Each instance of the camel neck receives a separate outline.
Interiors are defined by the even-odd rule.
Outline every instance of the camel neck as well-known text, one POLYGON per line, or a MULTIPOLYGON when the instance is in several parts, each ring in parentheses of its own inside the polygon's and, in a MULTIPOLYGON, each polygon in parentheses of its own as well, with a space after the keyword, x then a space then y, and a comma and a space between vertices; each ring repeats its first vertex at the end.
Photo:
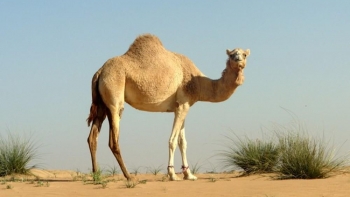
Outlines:
POLYGON ((214 80, 204 77, 200 78, 199 82, 200 84, 200 92, 199 101, 216 102, 221 102, 227 100, 234 92, 239 85, 236 82, 237 77, 238 75, 234 71, 227 69, 226 68, 223 72, 222 76, 220 79, 214 80))

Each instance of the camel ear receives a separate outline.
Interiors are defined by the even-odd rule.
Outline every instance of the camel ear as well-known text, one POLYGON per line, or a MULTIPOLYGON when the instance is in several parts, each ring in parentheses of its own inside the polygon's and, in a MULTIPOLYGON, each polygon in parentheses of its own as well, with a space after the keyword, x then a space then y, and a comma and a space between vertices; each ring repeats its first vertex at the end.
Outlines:
POLYGON ((247 49, 245 52, 246 56, 249 56, 250 54, 250 49, 247 49))
POLYGON ((226 50, 227 55, 230 55, 230 51, 231 50, 227 49, 226 50))

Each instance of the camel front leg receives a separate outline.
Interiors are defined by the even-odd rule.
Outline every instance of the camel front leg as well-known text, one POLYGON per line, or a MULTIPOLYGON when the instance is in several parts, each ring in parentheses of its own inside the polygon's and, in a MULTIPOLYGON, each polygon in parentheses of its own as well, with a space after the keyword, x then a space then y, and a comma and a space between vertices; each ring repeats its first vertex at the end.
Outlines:
POLYGON ((192 174, 189 168, 186 152, 187 148, 187 143, 185 135, 185 131, 184 122, 181 128, 178 140, 179 148, 181 153, 182 159, 182 168, 185 180, 195 180, 198 178, 192 174))
POLYGON ((179 134, 184 122, 184 121, 189 109, 189 107, 188 103, 184 103, 186 104, 179 104, 179 105, 175 111, 175 116, 173 126, 172 133, 169 140, 169 153, 168 170, 168 174, 170 178, 170 180, 182 180, 176 175, 174 167, 174 155, 178 141, 179 134))

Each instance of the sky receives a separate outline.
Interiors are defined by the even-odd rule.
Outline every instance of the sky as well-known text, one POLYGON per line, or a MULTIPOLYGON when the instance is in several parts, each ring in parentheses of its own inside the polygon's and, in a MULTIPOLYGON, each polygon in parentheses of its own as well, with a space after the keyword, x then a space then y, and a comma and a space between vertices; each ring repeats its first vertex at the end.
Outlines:
MULTIPOLYGON (((187 154, 190 165, 200 164, 203 171, 222 171, 221 159, 216 155, 223 149, 224 136, 233 134, 257 139, 272 130, 273 124, 289 125, 295 117, 302 123, 310 134, 323 137, 337 148, 339 154, 348 154, 350 150, 350 54, 350 1, 320 1, 316 0, 294 1, 159 1, 70 1, 66 0, 58 1, 0 1, 0 100, 0 133, 3 138, 8 132, 31 137, 38 146, 40 157, 36 162, 46 169, 65 169, 87 171, 92 168, 87 139, 90 130, 86 122, 91 102, 91 78, 107 59, 123 54, 138 35, 149 33, 157 35, 168 50, 183 54, 190 58, 205 75, 213 79, 219 79, 227 58, 226 49, 241 48, 251 50, 245 71, 245 81, 227 101, 219 103, 199 102, 192 106, 186 120, 187 154)), ((125 163, 130 171, 139 168, 144 171, 149 167, 163 166, 165 173, 168 159, 168 145, 174 113, 151 113, 137 110, 126 104, 121 123, 120 146, 125 163)), ((106 119, 100 135, 97 156, 99 165, 103 168, 118 165, 108 146, 108 124, 106 119)), ((175 168, 180 172, 181 160, 178 148, 175 157, 175 168)))

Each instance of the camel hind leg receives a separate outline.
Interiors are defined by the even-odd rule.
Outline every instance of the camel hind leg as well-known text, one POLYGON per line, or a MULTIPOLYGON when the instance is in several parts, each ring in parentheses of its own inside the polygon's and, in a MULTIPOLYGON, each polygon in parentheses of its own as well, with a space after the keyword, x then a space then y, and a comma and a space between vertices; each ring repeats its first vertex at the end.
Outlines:
MULTIPOLYGON (((100 105, 99 106, 95 106, 93 107, 97 107, 96 117, 94 117, 92 121, 93 123, 91 127, 90 133, 88 138, 87 141, 89 146, 92 162, 92 171, 95 172, 99 169, 98 168, 96 158, 97 145, 98 137, 99 134, 102 126, 103 121, 104 121, 106 116, 106 112, 104 106, 100 105)), ((92 115, 94 114, 89 114, 92 115)))
POLYGON ((107 110, 107 115, 109 122, 110 127, 109 140, 109 146, 119 165, 122 171, 124 176, 127 180, 131 180, 131 178, 130 174, 127 169, 122 157, 120 148, 119 143, 119 131, 120 133, 119 127, 120 129, 119 124, 121 117, 121 116, 123 109, 123 104, 121 104, 116 107, 117 106, 109 106, 107 110))
MULTIPOLYGON (((99 75, 104 79, 99 81, 99 92, 101 96, 103 102, 106 107, 106 112, 109 124, 109 147, 116 159, 126 179, 131 180, 131 177, 127 169, 122 157, 119 143, 120 123, 121 116, 124 108, 125 77, 122 73, 118 73, 110 74, 112 73, 104 74, 99 75)), ((111 63, 116 63, 112 61, 111 63)))

